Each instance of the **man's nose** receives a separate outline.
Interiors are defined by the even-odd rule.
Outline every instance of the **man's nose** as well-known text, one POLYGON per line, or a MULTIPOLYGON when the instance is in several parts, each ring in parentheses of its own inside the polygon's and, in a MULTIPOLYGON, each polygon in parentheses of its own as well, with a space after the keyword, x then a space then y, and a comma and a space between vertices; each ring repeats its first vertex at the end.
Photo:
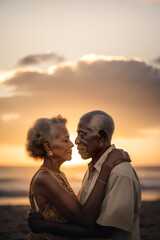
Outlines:
POLYGON ((79 136, 77 136, 75 140, 75 144, 78 145, 80 143, 79 136))

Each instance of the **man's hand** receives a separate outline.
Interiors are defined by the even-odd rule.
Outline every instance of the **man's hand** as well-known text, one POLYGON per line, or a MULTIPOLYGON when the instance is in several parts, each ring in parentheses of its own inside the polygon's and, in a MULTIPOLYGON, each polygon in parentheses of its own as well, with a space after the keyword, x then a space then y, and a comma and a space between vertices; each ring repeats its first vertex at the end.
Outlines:
POLYGON ((45 221, 44 217, 39 213, 35 212, 33 212, 30 210, 29 209, 27 216, 28 226, 30 227, 31 231, 35 233, 39 233, 44 232, 43 229, 43 224, 45 221))

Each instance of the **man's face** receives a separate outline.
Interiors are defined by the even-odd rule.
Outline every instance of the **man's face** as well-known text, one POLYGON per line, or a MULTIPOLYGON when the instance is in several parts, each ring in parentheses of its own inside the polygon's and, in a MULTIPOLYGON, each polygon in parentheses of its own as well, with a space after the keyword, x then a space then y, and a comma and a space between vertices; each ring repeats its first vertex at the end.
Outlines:
POLYGON ((89 120, 86 118, 82 119, 81 119, 78 125, 77 132, 77 137, 75 141, 75 143, 77 146, 78 151, 82 158, 85 159, 92 158, 97 155, 97 154, 100 150, 99 137, 97 132, 92 129, 89 128, 89 120))

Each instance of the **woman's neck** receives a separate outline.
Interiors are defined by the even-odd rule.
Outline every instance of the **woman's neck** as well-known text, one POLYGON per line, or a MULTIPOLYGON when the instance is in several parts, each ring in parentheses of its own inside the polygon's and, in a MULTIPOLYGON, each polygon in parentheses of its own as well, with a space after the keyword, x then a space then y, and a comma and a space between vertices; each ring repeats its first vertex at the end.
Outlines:
POLYGON ((62 172, 60 170, 60 168, 63 162, 58 159, 52 158, 50 158, 46 156, 44 159, 44 161, 42 165, 43 166, 52 171, 58 172, 62 172))

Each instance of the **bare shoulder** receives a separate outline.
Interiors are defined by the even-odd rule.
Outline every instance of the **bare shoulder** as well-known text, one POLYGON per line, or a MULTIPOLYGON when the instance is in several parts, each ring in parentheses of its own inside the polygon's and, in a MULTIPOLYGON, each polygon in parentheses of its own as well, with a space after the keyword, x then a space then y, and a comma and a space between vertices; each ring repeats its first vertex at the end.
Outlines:
POLYGON ((34 184, 38 185, 37 184, 40 186, 41 185, 45 186, 44 185, 48 184, 48 182, 51 183, 57 182, 56 178, 47 171, 41 171, 43 172, 38 172, 34 180, 34 184))

